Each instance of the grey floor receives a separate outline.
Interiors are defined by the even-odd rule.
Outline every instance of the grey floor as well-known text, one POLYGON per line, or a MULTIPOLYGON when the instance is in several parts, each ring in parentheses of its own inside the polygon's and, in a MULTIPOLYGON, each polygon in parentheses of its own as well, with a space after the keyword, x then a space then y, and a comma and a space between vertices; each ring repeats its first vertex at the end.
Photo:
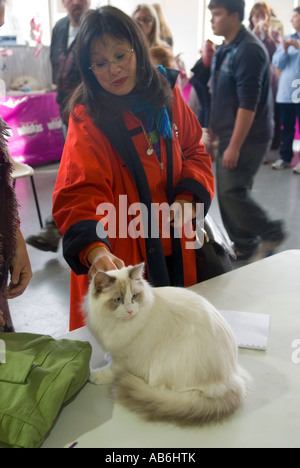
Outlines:
MULTIPOLYGON (((28 245, 28 250, 32 265, 33 275, 32 281, 22 297, 10 301, 10 307, 16 331, 20 332, 48 334, 57 337, 68 331, 69 309, 69 269, 62 255, 61 244, 59 250, 55 253, 44 253, 28 245)), ((294 175, 290 169, 278 172, 272 170, 270 164, 261 166, 254 188, 254 194, 274 219, 285 219, 289 233, 288 237, 278 250, 300 249, 300 175, 294 175)), ((25 238, 31 234, 38 233, 40 229, 30 183, 28 179, 17 180, 16 191, 20 206, 21 227, 25 238)), ((57 173, 58 163, 37 168, 34 176, 42 213, 44 219, 51 213, 52 193, 57 173)), ((221 220, 216 197, 210 212, 216 220, 221 220)), ((278 153, 273 151, 268 155, 271 161, 277 159, 278 153)), ((243 267, 244 263, 237 262, 235 268, 243 267)), ((298 154, 295 154, 294 165, 299 161, 298 154)), ((274 285, 275 290, 281 285, 274 285)))

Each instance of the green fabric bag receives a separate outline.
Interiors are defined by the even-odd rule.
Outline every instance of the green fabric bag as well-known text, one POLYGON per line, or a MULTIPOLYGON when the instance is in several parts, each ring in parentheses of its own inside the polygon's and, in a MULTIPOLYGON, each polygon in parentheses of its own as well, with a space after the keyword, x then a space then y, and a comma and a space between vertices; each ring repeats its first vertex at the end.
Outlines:
POLYGON ((40 447, 44 440, 60 410, 62 405, 81 389, 88 380, 90 371, 89 366, 92 350, 91 345, 85 342, 64 340, 56 340, 49 336, 23 333, 0 333, 0 448, 35 448, 40 447))

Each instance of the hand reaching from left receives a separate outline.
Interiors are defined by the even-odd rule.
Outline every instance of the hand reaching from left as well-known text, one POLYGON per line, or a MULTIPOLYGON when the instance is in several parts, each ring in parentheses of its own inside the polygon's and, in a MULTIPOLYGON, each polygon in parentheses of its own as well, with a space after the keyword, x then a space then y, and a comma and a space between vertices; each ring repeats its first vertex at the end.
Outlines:
POLYGON ((17 235, 17 243, 15 255, 12 261, 10 268, 10 282, 7 289, 6 296, 7 299, 12 299, 17 297, 23 294, 29 283, 32 277, 32 272, 30 262, 28 255, 25 241, 19 228, 18 230, 17 235))

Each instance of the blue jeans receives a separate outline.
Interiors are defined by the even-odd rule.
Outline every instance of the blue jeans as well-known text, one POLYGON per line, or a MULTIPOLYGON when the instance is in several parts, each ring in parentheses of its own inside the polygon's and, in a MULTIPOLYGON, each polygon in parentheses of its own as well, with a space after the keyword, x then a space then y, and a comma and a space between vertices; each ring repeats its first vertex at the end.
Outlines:
POLYGON ((281 132, 281 142, 280 153, 281 159, 290 164, 294 156, 293 149, 293 144, 295 133, 296 120, 298 117, 298 121, 300 124, 300 104, 286 103, 288 104, 280 104, 280 117, 282 129, 281 132))
POLYGON ((272 221, 266 212, 253 197, 251 193, 255 177, 266 155, 270 142, 260 144, 256 144, 242 147, 237 168, 233 170, 224 169, 222 164, 223 154, 226 148, 220 144, 217 161, 217 187, 220 210, 224 225, 230 238, 234 242, 237 249, 246 254, 251 254, 262 240, 273 240, 275 241, 284 239, 283 224, 282 220, 272 221))

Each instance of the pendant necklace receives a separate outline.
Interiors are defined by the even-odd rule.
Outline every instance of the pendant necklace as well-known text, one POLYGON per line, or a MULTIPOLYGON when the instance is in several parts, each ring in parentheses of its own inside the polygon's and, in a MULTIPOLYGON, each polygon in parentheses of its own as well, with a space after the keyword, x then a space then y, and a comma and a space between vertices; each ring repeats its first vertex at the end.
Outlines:
MULTIPOLYGON (((146 132, 143 124, 139 118, 141 126, 141 127, 143 131, 145 137, 148 145, 146 152, 147 155, 150 156, 154 153, 154 150, 152 146, 151 141, 148 136, 146 132)), ((133 112, 130 111, 130 113, 134 116, 133 112)))
POLYGON ((148 146, 146 153, 149 157, 150 156, 152 155, 154 151, 152 147, 151 142, 146 132, 142 123, 141 122, 142 129, 147 142, 148 146))

